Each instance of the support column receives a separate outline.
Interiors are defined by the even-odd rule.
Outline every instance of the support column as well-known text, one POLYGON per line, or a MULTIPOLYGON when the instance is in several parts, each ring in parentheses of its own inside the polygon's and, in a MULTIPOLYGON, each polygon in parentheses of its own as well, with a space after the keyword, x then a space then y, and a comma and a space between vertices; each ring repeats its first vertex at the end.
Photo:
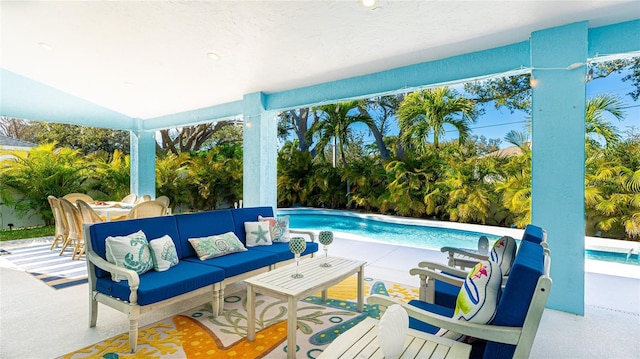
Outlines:
POLYGON ((135 193, 139 196, 148 194, 154 199, 156 194, 155 171, 155 149, 156 151, 155 131, 132 130, 130 133, 130 189, 131 193, 135 193))
POLYGON ((261 93, 253 93, 244 96, 243 105, 244 128, 243 143, 243 203, 245 207, 262 206, 272 206, 275 212, 277 205, 277 123, 274 112, 265 110, 265 95, 261 93))
POLYGON ((533 93, 532 99, 532 223, 546 228, 552 256, 551 273, 553 284, 547 307, 584 316, 584 293, 585 225, 584 212, 585 144, 585 109, 586 95, 585 82, 588 45, 588 22, 581 22, 535 32, 531 36, 531 56, 533 93))

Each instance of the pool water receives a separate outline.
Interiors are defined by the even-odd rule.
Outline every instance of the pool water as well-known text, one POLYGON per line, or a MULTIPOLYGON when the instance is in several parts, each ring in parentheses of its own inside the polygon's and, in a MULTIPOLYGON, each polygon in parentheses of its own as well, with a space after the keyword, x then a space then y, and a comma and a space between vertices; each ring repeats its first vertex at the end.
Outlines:
MULTIPOLYGON (((476 250, 479 236, 486 236, 492 246, 499 236, 484 233, 411 224, 385 222, 380 220, 342 213, 306 213, 302 210, 280 212, 290 216, 290 227, 299 229, 322 230, 328 230, 362 236, 383 243, 438 250, 445 246, 470 249, 476 250)), ((620 253, 590 250, 586 250, 585 254, 587 259, 636 265, 640 265, 640 260, 637 254, 620 253)))
POLYGON ((619 263, 635 265, 640 265, 640 259, 638 254, 618 253, 614 252, 610 252, 591 250, 586 250, 586 258, 588 259, 619 263))
POLYGON ((327 230, 363 236, 384 243, 439 250, 443 246, 472 249, 476 250, 479 236, 486 236, 491 244, 500 237, 484 233, 433 227, 417 225, 384 222, 377 220, 352 216, 325 214, 304 214, 295 212, 290 214, 290 228, 304 229, 327 230))

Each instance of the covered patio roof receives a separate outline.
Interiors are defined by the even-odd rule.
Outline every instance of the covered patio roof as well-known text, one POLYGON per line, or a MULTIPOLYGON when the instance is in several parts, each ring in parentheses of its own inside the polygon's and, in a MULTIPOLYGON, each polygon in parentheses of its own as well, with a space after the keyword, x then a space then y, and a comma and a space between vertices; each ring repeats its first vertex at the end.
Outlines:
POLYGON ((531 71, 539 84, 533 91, 533 141, 532 222, 547 229, 553 255, 552 276, 555 281, 548 306, 583 315, 584 309, 584 119, 586 66, 589 61, 640 51, 640 7, 637 1, 379 1, 368 9, 356 0, 344 1, 88 2, 1 1, 0 115, 4 116, 130 130, 132 134, 132 192, 155 193, 155 141, 152 131, 242 115, 244 119, 244 204, 276 206, 276 111, 304 106, 409 90, 518 71, 531 71))
POLYGON ((128 129, 153 129, 192 123, 242 113, 243 95, 258 92, 267 94, 269 109, 275 110, 412 88, 531 67, 527 42, 532 32, 580 21, 588 21, 589 29, 637 19, 640 13, 637 1, 407 1, 377 0, 373 8, 364 7, 359 0, 334 1, 135 1, 3 1, 1 5, 1 51, 3 114, 26 118, 128 129), (467 54, 454 72, 411 66, 467 54), (18 83, 28 87, 28 96, 21 102, 34 101, 31 111, 24 114, 11 106, 18 83), (471 53, 524 43, 523 49, 514 59, 512 52, 495 53, 497 58, 468 57, 471 53), (379 73, 407 66, 409 72, 390 83, 379 73), (73 96, 76 101, 63 107, 48 89, 73 96), (368 78, 356 88, 346 89, 344 80, 361 76, 368 78))

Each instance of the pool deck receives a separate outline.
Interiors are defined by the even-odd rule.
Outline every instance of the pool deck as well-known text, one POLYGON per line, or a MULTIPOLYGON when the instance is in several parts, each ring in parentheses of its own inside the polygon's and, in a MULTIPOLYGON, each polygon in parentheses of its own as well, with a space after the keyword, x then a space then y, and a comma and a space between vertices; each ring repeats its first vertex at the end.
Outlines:
MULTIPOLYGON (((87 283, 59 290, 53 290, 27 273, 10 268, 0 255, 0 358, 52 358, 128 331, 126 316, 100 304, 97 327, 88 329, 88 309, 89 303, 87 283)), ((545 310, 532 350, 531 358, 637 358, 640 351, 640 271, 634 272, 631 265, 593 261, 586 261, 585 316, 579 316, 549 309, 545 310)), ((329 255, 366 260, 365 276, 393 281, 416 287, 419 281, 407 272, 421 260, 445 261, 445 255, 438 251, 390 245, 336 233, 335 241, 329 248, 329 255)), ((139 325, 144 326, 198 305, 187 301, 144 314, 139 325)), ((2 243, 1 247, 22 246, 51 239, 37 239, 2 243)))

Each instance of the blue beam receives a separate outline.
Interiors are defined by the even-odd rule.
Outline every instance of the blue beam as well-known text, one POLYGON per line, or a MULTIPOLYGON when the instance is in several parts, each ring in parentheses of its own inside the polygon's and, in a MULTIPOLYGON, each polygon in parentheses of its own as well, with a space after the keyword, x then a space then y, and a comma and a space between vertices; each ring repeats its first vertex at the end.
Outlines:
POLYGON ((176 114, 168 115, 140 121, 142 127, 146 130, 158 130, 168 128, 187 126, 195 124, 230 118, 243 114, 243 101, 235 101, 205 108, 183 112, 176 114))
POLYGON ((304 107, 315 104, 361 97, 369 97, 390 92, 405 91, 425 86, 481 77, 486 75, 503 73, 529 67, 530 59, 528 41, 496 48, 398 68, 371 74, 354 77, 276 93, 267 95, 266 109, 275 110, 304 107))
POLYGON ((134 119, 125 115, 43 84, 4 69, 0 69, 0 115, 10 117, 51 122, 116 129, 131 129, 134 119))
POLYGON ((589 36, 588 57, 593 58, 599 56, 606 56, 610 55, 634 52, 640 51, 640 19, 626 22, 589 29, 589 36))

